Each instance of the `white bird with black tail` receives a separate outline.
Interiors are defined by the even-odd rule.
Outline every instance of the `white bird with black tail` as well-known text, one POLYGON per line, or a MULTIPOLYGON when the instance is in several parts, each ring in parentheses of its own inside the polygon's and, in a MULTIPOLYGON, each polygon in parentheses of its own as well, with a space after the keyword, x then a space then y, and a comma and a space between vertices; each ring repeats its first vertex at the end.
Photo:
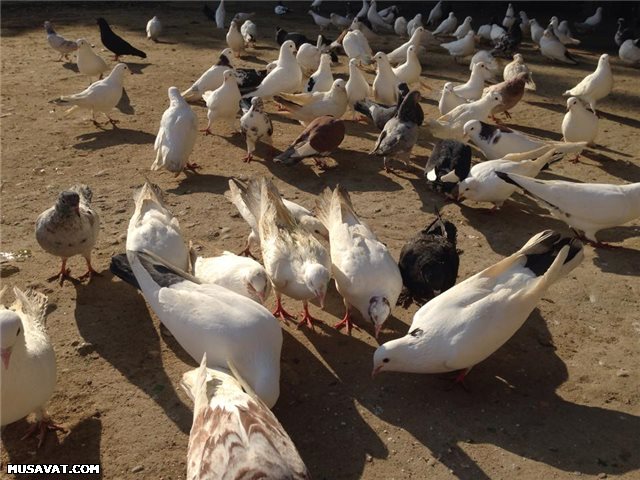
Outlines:
POLYGON ((563 237, 558 233, 548 230, 535 235, 517 252, 451 288, 427 303, 415 314, 408 335, 386 343, 376 349, 373 359, 373 375, 386 371, 432 374, 459 371, 456 381, 461 383, 469 371, 492 354, 511 338, 524 323, 551 285, 569 274, 583 260, 583 247, 579 239, 563 237))

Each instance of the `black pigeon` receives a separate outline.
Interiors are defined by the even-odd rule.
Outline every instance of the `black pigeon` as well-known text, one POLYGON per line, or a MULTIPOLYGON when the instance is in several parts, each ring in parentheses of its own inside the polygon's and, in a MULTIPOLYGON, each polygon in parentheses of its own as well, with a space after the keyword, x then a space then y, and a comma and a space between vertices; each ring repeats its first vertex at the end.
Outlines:
POLYGON ((633 29, 628 27, 625 18, 619 18, 617 22, 618 24, 618 28, 614 37, 614 41, 619 48, 626 40, 634 38, 634 34, 633 29))
MULTIPOLYGON (((260 69, 260 70, 248 68, 235 68, 236 76, 238 83, 239 90, 243 95, 256 89, 269 72, 265 69, 260 69)), ((231 61, 226 55, 220 54, 218 61, 216 65, 228 66, 228 67, 233 68, 231 61)))
POLYGON ((399 92, 397 104, 391 107, 380 104, 368 99, 354 103, 354 109, 368 118, 378 130, 383 130, 386 124, 396 113, 403 100, 409 92, 409 89, 407 84, 403 82, 398 85, 398 90, 399 92))
POLYGON ((449 139, 445 139, 437 142, 429 158, 425 167, 425 178, 433 190, 444 193, 448 196, 452 196, 452 192, 460 181, 464 179, 468 176, 471 166, 471 162, 472 152, 470 146, 455 140, 449 139))
POLYGON ((515 53, 516 53, 522 41, 522 31, 520 27, 522 19, 517 15, 514 22, 505 34, 498 39, 492 52, 493 55, 501 55, 510 58, 515 53))
POLYGON ((457 277, 459 265, 459 257, 456 245, 457 228, 450 222, 442 219, 436 210, 437 218, 429 226, 422 230, 402 248, 399 260, 399 268, 402 276, 404 287, 398 302, 402 304, 405 308, 409 306, 412 300, 422 305, 454 285, 457 277))
POLYGON ((122 38, 113 32, 104 18, 97 18, 97 24, 99 24, 101 40, 104 46, 109 50, 114 53, 116 62, 120 56, 125 55, 131 55, 146 58, 146 54, 142 51, 135 48, 122 38))

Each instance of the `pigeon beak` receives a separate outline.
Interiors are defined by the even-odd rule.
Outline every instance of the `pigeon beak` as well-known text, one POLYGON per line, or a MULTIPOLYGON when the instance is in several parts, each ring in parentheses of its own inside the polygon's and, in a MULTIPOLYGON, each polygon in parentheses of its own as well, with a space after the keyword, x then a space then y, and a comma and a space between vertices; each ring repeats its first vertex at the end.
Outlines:
POLYGON ((457 200, 460 202, 464 200, 465 199, 464 194, 460 193, 459 193, 457 197, 457 200))
POLYGON ((74 211, 75 211, 78 217, 80 217, 80 211, 79 206, 75 206, 77 207, 74 207, 74 211))
POLYGON ((470 138, 468 134, 464 133, 463 136, 463 140, 466 144, 467 143, 470 141, 470 138))
POLYGON ((375 334, 375 338, 378 339, 379 334, 382 328, 382 325, 375 325, 374 330, 375 334))
POLYGON ((9 366, 9 363, 12 351, 12 347, 6 347, 8 348, 4 348, 0 349, 0 356, 5 370, 7 370, 9 366))
POLYGON ((317 297, 317 299, 320 305, 321 309, 324 309, 325 299, 325 293, 320 293, 317 297))
POLYGON ((262 304, 264 304, 266 297, 264 292, 256 292, 262 304))
POLYGON ((371 378, 374 379, 377 374, 381 371, 382 367, 382 365, 378 365, 380 366, 375 367, 372 372, 371 374, 371 378))

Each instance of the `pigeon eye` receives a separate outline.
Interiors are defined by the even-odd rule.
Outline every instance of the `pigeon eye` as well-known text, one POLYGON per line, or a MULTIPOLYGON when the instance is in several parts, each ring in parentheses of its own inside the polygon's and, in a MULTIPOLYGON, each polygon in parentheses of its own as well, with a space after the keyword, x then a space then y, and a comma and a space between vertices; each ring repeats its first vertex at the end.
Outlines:
POLYGON ((390 359, 388 358, 384 358, 383 361, 383 363, 389 363, 390 359))

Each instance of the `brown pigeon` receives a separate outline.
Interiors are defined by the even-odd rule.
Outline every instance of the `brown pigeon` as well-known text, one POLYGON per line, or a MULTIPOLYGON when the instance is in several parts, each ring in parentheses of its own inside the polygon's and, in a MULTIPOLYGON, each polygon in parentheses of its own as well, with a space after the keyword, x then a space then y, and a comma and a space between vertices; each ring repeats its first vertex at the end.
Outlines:
POLYGON ((502 95, 502 103, 493 108, 491 113, 494 121, 499 122, 495 117, 496 113, 504 112, 505 116, 510 119, 512 115, 507 111, 511 109, 522 99, 524 92, 526 83, 529 79, 530 74, 526 73, 520 73, 510 80, 494 85, 485 89, 483 94, 498 92, 502 95))

